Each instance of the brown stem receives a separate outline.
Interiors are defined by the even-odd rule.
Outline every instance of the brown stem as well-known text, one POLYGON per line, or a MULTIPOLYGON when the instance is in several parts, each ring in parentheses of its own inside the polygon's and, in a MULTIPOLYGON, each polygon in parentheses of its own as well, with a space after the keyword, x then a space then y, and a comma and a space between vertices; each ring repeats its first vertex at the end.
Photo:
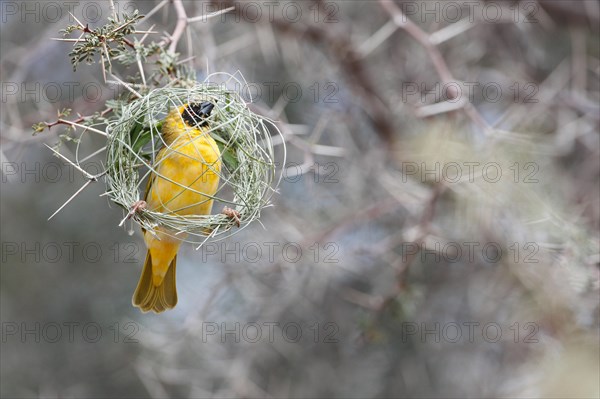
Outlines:
MULTIPOLYGON (((46 126, 48 128, 61 124, 72 126, 73 123, 80 123, 85 121, 85 120, 90 118, 92 116, 80 116, 80 117, 76 119, 71 121, 60 118, 53 122, 43 122, 46 126)), ((112 108, 108 108, 104 110, 100 113, 101 118, 102 117, 104 116, 108 113, 112 111, 112 108)))

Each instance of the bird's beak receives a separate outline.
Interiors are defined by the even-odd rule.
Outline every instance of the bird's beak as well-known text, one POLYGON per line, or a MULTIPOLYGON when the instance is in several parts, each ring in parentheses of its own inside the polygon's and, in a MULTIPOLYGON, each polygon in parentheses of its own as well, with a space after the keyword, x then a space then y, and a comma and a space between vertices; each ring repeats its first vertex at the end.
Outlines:
POLYGON ((205 117, 211 116, 210 115, 214 107, 214 104, 210 102, 204 102, 200 104, 200 113, 205 117))

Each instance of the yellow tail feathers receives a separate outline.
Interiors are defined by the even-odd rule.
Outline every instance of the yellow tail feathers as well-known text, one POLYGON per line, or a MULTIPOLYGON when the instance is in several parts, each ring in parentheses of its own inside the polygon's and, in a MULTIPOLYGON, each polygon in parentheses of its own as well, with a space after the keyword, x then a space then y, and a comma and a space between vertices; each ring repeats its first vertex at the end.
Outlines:
POLYGON ((139 308, 145 313, 151 310, 156 313, 160 313, 166 310, 171 309, 177 304, 176 277, 176 255, 173 259, 162 281, 154 278, 152 271, 152 262, 150 252, 148 252, 146 258, 143 270, 139 282, 132 299, 133 305, 139 308))

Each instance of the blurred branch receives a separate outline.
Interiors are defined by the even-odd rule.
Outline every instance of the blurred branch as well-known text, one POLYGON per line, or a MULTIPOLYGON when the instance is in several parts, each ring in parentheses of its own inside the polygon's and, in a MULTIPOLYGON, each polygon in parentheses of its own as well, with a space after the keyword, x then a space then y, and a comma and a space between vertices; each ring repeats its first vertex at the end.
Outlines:
MULTIPOLYGON (((389 107, 382 99, 376 86, 368 73, 360 51, 354 45, 350 39, 345 36, 337 34, 329 29, 313 25, 290 23, 281 19, 275 19, 270 22, 274 29, 284 34, 301 39, 305 39, 314 45, 324 45, 330 50, 330 54, 341 67, 353 89, 356 96, 360 98, 362 106, 370 116, 376 132, 381 140, 389 144, 394 141, 395 131, 389 107)), ((213 0, 213 5, 235 9, 240 5, 230 0, 225 1, 213 0)), ((243 10, 239 10, 242 17, 246 22, 252 22, 243 10)))
POLYGON ((341 67, 356 94, 361 100, 362 105, 371 117, 374 128, 381 139, 387 143, 394 142, 395 131, 389 108, 380 96, 377 88, 368 73, 360 53, 349 39, 343 36, 332 34, 330 30, 315 26, 291 24, 281 20, 273 20, 273 26, 282 33, 301 38, 305 38, 315 45, 324 44, 328 47, 336 61, 341 67))
MULTIPOLYGON (((443 85, 448 85, 446 92, 447 97, 451 100, 457 98, 459 93, 455 86, 448 84, 457 83, 436 44, 433 44, 440 39, 431 40, 431 36, 410 20, 398 6, 390 0, 379 0, 382 7, 390 16, 396 25, 404 30, 424 47, 436 71, 440 77, 443 85)), ((484 119, 470 102, 464 102, 462 107, 467 115, 488 134, 492 129, 490 125, 484 119)))
MULTIPOLYGON (((439 76, 440 76, 443 84, 451 83, 455 81, 440 51, 430 38, 430 35, 425 32, 407 17, 399 7, 389 0, 379 0, 381 5, 384 9, 392 18, 395 24, 404 30, 420 43, 426 50, 439 76)), ((455 94, 454 96, 450 98, 455 98, 455 94)))
MULTIPOLYGON (((587 25, 594 31, 598 31, 600 27, 600 7, 597 1, 583 1, 579 2, 568 0, 569 1, 559 0, 537 0, 537 2, 544 10, 549 15, 555 20, 559 22, 566 22, 575 25, 587 25)), ((521 5, 528 2, 520 1, 521 5)))
POLYGON ((181 0, 173 0, 173 4, 177 14, 177 23, 175 28, 171 36, 170 40, 169 51, 173 53, 175 52, 179 41, 188 24, 188 19, 187 14, 181 0))
POLYGON ((381 300, 379 308, 377 309, 376 318, 380 318, 387 308, 394 302, 405 286, 405 279, 406 273, 415 259, 420 253, 421 248, 423 248, 425 240, 430 233, 430 227, 435 215, 436 206, 441 195, 445 192, 447 187, 443 184, 437 184, 434 187, 430 197, 423 211, 417 228, 418 234, 417 238, 408 242, 403 242, 404 245, 417 245, 418 251, 413 251, 398 257, 393 267, 396 275, 396 285, 394 291, 389 295, 385 297, 381 300))

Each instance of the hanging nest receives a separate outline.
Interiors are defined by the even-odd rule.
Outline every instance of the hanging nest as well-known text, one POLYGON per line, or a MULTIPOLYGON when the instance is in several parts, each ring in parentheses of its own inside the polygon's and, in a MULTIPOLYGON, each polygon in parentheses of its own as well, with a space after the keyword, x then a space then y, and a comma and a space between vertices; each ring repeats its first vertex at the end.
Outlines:
POLYGON ((244 227, 260 217, 261 210, 267 205, 279 182, 276 178, 273 144, 270 128, 277 134, 282 135, 273 122, 250 111, 239 94, 220 85, 204 82, 189 88, 164 88, 156 89, 126 105, 121 109, 119 117, 108 124, 107 164, 106 170, 107 196, 126 210, 126 219, 132 219, 144 229, 152 231, 158 226, 166 227, 174 235, 185 241, 200 244, 213 237, 223 238, 232 234, 232 227, 244 227), (161 134, 161 127, 164 119, 173 108, 207 100, 216 105, 208 118, 207 133, 217 142, 221 155, 221 170, 217 172, 220 178, 218 190, 214 196, 209 196, 213 201, 213 215, 179 215, 175 213, 162 213, 138 206, 144 198, 148 178, 152 174, 160 175, 153 166, 159 150, 166 145, 161 134), (223 206, 235 211, 237 215, 219 213, 223 206))

